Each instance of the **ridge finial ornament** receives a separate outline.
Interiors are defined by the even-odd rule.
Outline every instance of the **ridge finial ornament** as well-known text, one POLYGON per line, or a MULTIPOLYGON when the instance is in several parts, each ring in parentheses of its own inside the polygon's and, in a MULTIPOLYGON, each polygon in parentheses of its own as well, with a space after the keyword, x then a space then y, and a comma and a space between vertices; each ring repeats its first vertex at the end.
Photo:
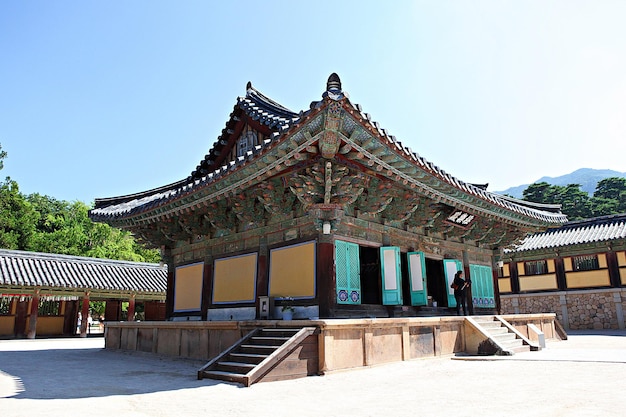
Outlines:
POLYGON ((341 81, 339 77, 336 73, 332 73, 329 77, 327 83, 327 91, 336 90, 337 90, 341 91, 342 87, 341 85, 341 81))
POLYGON ((248 81, 246 85, 246 91, 250 90, 252 88, 252 84, 251 81, 248 81))

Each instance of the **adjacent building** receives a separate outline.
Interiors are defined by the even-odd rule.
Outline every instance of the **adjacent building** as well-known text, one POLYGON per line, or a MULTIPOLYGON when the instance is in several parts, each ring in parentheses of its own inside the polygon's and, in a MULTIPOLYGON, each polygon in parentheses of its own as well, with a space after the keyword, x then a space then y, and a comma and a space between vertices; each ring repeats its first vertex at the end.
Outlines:
POLYGON ((561 323, 568 329, 625 329, 624 310, 626 306, 626 223, 626 214, 621 214, 569 222, 559 229, 553 229, 527 237, 516 248, 504 251, 502 259, 503 263, 498 280, 501 296, 503 313, 533 313, 554 312, 561 323))
POLYGON ((141 318, 148 320, 165 320, 166 268, 157 264, 152 264, 23 251, 0 250, 0 337, 26 337, 33 338, 37 335, 51 336, 80 334, 84 336, 88 332, 89 301, 106 301, 104 319, 114 321, 135 319, 135 312, 141 311, 141 318), (79 316, 83 318, 79 325, 79 316))

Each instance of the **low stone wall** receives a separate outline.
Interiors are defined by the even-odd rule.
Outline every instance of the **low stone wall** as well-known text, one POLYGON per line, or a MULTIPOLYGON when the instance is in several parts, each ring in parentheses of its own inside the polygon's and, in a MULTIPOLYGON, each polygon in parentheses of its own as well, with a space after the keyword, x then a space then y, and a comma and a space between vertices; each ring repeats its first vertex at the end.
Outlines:
MULTIPOLYGON (((319 356, 318 373, 323 374, 329 372, 421 358, 451 355, 459 352, 476 353, 473 348, 478 344, 463 316, 439 317, 317 320, 220 322, 107 322, 105 330, 105 348, 149 352, 162 355, 204 360, 208 361, 232 345, 256 327, 315 327, 319 329, 318 342, 319 356)), ((532 314, 507 317, 522 334, 528 334, 527 324, 532 323, 542 329, 547 339, 557 339, 554 314, 532 314)))
POLYGON ((626 288, 612 288, 610 289, 597 289, 540 293, 516 294, 501 295, 502 314, 526 314, 550 312, 555 313, 558 321, 562 324, 565 329, 579 330, 586 329, 625 329, 624 312, 626 305, 626 288))

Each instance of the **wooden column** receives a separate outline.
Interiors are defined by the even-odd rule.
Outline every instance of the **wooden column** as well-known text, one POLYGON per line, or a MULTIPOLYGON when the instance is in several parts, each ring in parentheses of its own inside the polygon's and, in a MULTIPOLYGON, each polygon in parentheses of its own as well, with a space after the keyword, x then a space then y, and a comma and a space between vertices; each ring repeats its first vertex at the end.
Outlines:
POLYGON ((609 274, 611 286, 617 288, 621 287, 621 279, 618 260, 617 255, 614 251, 609 251, 606 253, 606 257, 609 274))
MULTIPOLYGON (((255 301, 256 317, 260 319, 260 314, 261 308, 259 298, 261 296, 269 296, 268 261, 269 251, 267 245, 267 237, 262 237, 260 242, 257 271, 257 282, 256 286, 257 298, 255 301)), ((274 314, 271 307, 273 303, 269 303, 268 307, 269 311, 269 318, 271 319, 274 314)))
POLYGON ((331 239, 330 242, 318 242, 317 247, 317 283, 319 303, 319 312, 320 318, 327 318, 331 316, 331 310, 334 309, 336 301, 336 292, 334 264, 334 244, 331 239))
POLYGON ((127 321, 134 321, 135 311, 135 294, 131 294, 130 298, 129 299, 129 303, 127 313, 127 321))
POLYGON ((518 294, 520 291, 519 276, 517 266, 517 261, 513 259, 509 264, 510 273, 511 287, 511 292, 514 293, 518 294))
POLYGON ((212 304, 213 280, 213 258, 209 256, 204 258, 203 276, 203 280, 201 302, 201 320, 205 322, 208 318, 208 311, 212 304))
POLYGON ((495 262, 494 262, 492 266, 492 279, 494 291, 495 307, 497 314, 501 314, 501 303, 499 285, 499 268, 495 262))
POLYGON ((168 263, 167 281, 166 298, 166 320, 173 316, 174 306, 174 296, 175 274, 175 269, 173 264, 168 263))
POLYGON ((90 293, 86 291, 82 300, 81 318, 80 333, 80 337, 86 337, 87 335, 88 326, 89 308, 89 297, 90 293))
POLYGON ((27 334, 27 338, 32 339, 36 338, 36 329, 38 313, 38 308, 40 291, 39 287, 34 290, 33 296, 31 302, 30 314, 29 319, 29 326, 27 334))
POLYGON ((562 256, 554 259, 555 265, 555 270, 557 281, 558 289, 564 292, 567 288, 566 277, 564 263, 562 256))

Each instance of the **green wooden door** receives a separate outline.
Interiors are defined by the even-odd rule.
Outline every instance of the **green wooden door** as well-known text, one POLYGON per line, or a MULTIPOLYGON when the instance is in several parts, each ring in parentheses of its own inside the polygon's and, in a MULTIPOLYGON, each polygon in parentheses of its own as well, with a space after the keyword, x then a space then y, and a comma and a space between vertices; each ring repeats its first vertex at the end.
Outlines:
POLYGON ((422 252, 409 252, 407 255, 410 283, 411 305, 416 306, 420 306, 427 305, 427 298, 426 273, 424 253, 422 252))
POLYGON ((336 280, 336 299, 338 304, 361 304, 360 264, 359 255, 359 246, 356 244, 337 240, 335 243, 335 258, 336 280))
POLYGON ((461 260, 447 259, 443 261, 444 265, 444 270, 446 281, 448 307, 456 307, 456 300, 454 296, 454 291, 451 287, 455 275, 458 270, 463 270, 463 266, 461 260))
POLYGON ((383 305, 402 305, 403 303, 401 283, 400 250, 398 247, 380 247, 381 268, 383 305))
POLYGON ((481 308, 495 308, 495 301, 493 279, 492 271, 489 266, 477 265, 470 265, 470 276, 472 283, 472 299, 474 307, 481 308))

